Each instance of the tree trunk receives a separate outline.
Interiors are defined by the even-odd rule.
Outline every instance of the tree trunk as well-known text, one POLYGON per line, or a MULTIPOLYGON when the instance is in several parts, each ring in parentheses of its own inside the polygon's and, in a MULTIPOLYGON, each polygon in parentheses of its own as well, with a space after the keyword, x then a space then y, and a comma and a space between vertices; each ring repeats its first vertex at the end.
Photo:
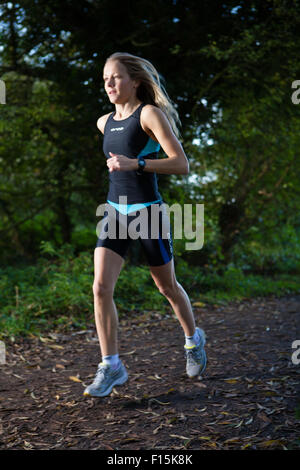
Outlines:
POLYGON ((240 221, 244 213, 244 207, 241 202, 231 202, 227 201, 226 203, 222 205, 219 216, 219 223, 221 242, 221 252, 224 257, 224 263, 227 264, 230 260, 232 249, 238 239, 240 232, 240 221))

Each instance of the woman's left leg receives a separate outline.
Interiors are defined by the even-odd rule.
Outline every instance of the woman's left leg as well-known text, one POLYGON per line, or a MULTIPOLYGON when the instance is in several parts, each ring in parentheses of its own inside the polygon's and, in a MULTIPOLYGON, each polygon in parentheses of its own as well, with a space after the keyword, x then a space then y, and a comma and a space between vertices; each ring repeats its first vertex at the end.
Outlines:
POLYGON ((195 332, 195 320, 190 300, 186 292, 176 278, 173 258, 167 263, 160 266, 150 266, 151 275, 160 292, 166 297, 173 309, 183 329, 186 336, 193 336, 195 332))
POLYGON ((150 270, 152 277, 160 292, 167 298, 173 309, 185 333, 185 351, 187 360, 186 367, 186 372, 189 377, 194 377, 203 373, 206 367, 207 359, 204 347, 206 341, 204 331, 199 328, 195 328, 195 321, 189 297, 183 288, 176 279, 173 258, 167 263, 160 266, 150 266, 150 270))

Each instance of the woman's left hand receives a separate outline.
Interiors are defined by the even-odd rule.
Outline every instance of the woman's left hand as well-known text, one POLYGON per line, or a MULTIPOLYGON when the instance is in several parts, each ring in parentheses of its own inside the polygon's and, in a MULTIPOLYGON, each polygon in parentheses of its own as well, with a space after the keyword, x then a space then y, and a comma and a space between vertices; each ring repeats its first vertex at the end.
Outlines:
POLYGON ((127 171, 134 170, 138 169, 138 164, 136 159, 129 158, 123 155, 120 155, 109 152, 109 155, 112 157, 107 159, 107 164, 109 171, 109 172, 118 171, 127 171))

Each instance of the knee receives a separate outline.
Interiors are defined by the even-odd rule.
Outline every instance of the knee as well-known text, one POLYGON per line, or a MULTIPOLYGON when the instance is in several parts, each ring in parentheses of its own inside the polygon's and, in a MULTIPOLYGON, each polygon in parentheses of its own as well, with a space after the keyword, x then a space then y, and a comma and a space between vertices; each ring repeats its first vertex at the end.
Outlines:
POLYGON ((160 293, 167 298, 172 298, 176 296, 178 292, 178 284, 176 280, 173 281, 173 282, 166 284, 158 284, 157 286, 159 290, 160 293))
POLYGON ((105 298, 112 297, 113 295, 113 290, 112 286, 110 286, 100 281, 96 280, 94 280, 93 287, 93 291, 94 297, 96 297, 100 299, 105 298))

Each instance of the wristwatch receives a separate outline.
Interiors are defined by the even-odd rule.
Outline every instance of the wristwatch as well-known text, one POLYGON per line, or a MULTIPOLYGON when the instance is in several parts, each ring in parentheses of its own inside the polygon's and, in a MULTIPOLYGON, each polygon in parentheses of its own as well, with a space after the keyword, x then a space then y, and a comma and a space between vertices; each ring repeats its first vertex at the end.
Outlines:
POLYGON ((146 165, 146 163, 145 159, 141 156, 139 157, 138 158, 138 168, 137 173, 138 175, 142 175, 144 169, 146 165))

